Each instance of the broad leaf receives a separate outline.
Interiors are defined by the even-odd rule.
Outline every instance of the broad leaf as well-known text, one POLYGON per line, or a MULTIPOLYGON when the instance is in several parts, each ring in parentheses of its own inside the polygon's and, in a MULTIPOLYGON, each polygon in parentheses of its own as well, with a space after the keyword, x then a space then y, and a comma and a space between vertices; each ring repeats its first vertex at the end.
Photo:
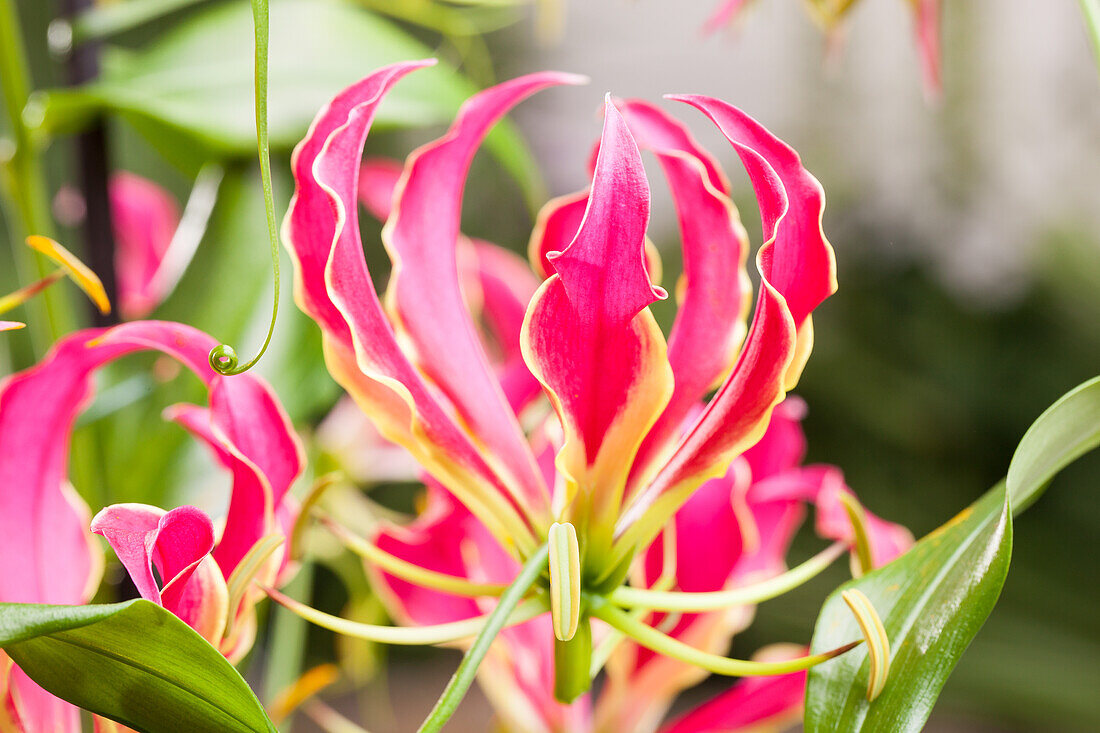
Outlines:
MULTIPOLYGON (((43 132, 54 133, 77 130, 92 117, 104 111, 122 115, 168 158, 188 171, 209 158, 254 156, 256 150, 253 82, 252 16, 248 2, 217 3, 177 25, 138 51, 104 48, 101 79, 77 90, 53 90, 37 97, 43 132)), ((389 21, 346 2, 331 0, 273 0, 270 5, 269 127, 272 150, 288 150, 303 137, 316 112, 341 89, 387 63, 433 56, 432 50, 389 21)), ((409 75, 389 96, 376 117, 376 127, 410 127, 449 123, 463 100, 475 91, 474 85, 453 69, 443 64, 409 75)), ((514 129, 504 124, 486 143, 532 197, 536 186, 530 155, 514 129)))
POLYGON ((210 731, 270 733, 275 730, 250 688, 224 657, 177 617, 151 602, 141 599, 118 604, 82 606, 55 606, 31 604, 0 604, 0 646, 33 680, 53 694, 83 708, 125 724, 135 730, 161 733, 210 731))
POLYGON ((864 697, 868 662, 864 650, 852 653, 810 672, 807 694, 805 727, 810 731, 843 730, 920 730, 951 670, 994 606, 1007 572, 1011 548, 1012 525, 1008 510, 1017 515, 1032 504, 1062 469, 1100 444, 1100 380, 1100 376, 1076 387, 1048 408, 1028 429, 1013 456, 1006 481, 890 565, 841 587, 826 601, 818 620, 813 642, 814 649, 826 648, 858 631, 838 595, 847 587, 858 587, 869 596, 882 617, 895 652, 885 692, 871 704, 864 697))
POLYGON ((1006 479, 1013 513, 1018 514, 1029 506, 1039 497, 1056 474, 1078 458, 1100 445, 1100 376, 1077 386, 1048 408, 1031 426, 1022 439, 1012 459, 1006 479))
POLYGON ((959 515, 918 542, 910 551, 887 566, 841 586, 827 600, 817 622, 812 644, 813 651, 821 651, 861 637, 857 622, 839 596, 847 588, 858 588, 870 598, 885 626, 894 653, 885 690, 871 703, 866 697, 869 660, 863 646, 810 671, 806 699, 805 728, 812 733, 828 731, 921 731, 948 676, 995 605, 1008 571, 1012 541, 1012 522, 1003 484, 997 486, 959 515))

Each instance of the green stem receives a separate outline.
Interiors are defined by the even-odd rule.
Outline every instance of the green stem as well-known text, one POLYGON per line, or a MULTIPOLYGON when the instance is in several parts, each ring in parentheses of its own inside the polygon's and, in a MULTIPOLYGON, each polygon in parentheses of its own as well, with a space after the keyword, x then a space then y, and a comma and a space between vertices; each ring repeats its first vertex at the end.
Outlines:
POLYGON ((643 607, 650 610, 674 612, 703 612, 725 609, 737 606, 753 605, 775 598, 800 586, 820 573, 846 551, 846 544, 838 542, 794 568, 786 572, 762 582, 728 590, 707 592, 686 592, 664 591, 643 588, 619 587, 609 597, 610 602, 618 606, 629 607, 643 607))
POLYGON ((269 36, 269 12, 267 0, 251 0, 254 23, 255 41, 255 105, 258 155, 260 164, 265 209, 270 245, 274 283, 272 314, 267 334, 259 352, 244 365, 240 365, 236 351, 227 344, 221 344, 210 351, 209 360, 210 367, 222 375, 235 375, 248 371, 261 359, 271 342, 277 319, 281 285, 278 228, 275 216, 270 160, 267 111, 269 36))
POLYGON ((433 709, 419 729, 417 733, 436 733, 448 721, 474 680, 478 667, 514 609, 547 567, 549 548, 545 542, 525 563, 516 578, 504 594, 486 621, 485 625, 464 657, 433 709))
POLYGON ((573 637, 567 641, 555 639, 554 649, 555 679, 554 696, 560 703, 570 704, 590 688, 592 677, 590 670, 593 660, 593 653, 591 624, 589 618, 582 618, 573 637))
MULTIPOLYGON (((47 259, 23 246, 23 239, 32 234, 53 237, 55 233, 49 205, 49 196, 45 173, 30 133, 23 119, 23 113, 31 88, 31 79, 15 0, 0 0, 0 85, 12 135, 12 148, 0 153, 0 164, 5 170, 5 187, 11 200, 12 241, 11 245, 20 280, 25 282, 46 277, 51 267, 47 259)), ((63 290, 53 289, 26 305, 31 310, 27 320, 36 355, 40 356, 51 343, 72 327, 63 290)))
POLYGON ((748 676, 770 676, 805 670, 829 660, 853 648, 863 642, 859 640, 820 654, 806 656, 779 662, 762 662, 733 659, 699 650, 641 622, 599 597, 588 596, 592 614, 633 639, 638 644, 660 654, 720 675, 743 677, 748 676))

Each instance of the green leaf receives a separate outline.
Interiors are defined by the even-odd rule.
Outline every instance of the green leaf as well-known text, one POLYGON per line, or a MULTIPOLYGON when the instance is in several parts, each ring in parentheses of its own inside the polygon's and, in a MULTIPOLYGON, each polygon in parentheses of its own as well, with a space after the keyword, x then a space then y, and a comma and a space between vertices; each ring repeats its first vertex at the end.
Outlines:
POLYGON ((223 656, 176 616, 149 601, 139 599, 118 604, 82 606, 56 606, 32 604, 0 604, 0 646, 33 680, 48 691, 76 705, 140 731, 195 733, 199 731, 272 733, 275 729, 249 687, 223 656))
POLYGON ((816 653, 862 637, 858 625, 839 595, 848 588, 857 588, 869 597, 885 625, 894 653, 884 692, 872 703, 866 697, 869 661, 863 646, 809 671, 804 729, 812 733, 828 731, 921 731, 947 678, 996 603, 1008 571, 1012 542, 1012 521, 1003 483, 993 489, 959 515, 918 542, 909 552, 886 566, 841 586, 828 598, 817 621, 811 649, 816 653))
MULTIPOLYGON (((121 115, 170 160, 192 173, 205 159, 254 156, 256 148, 253 97, 252 18, 248 2, 225 2, 196 13, 135 52, 108 46, 103 53, 101 79, 76 90, 60 89, 39 94, 34 106, 41 131, 51 135, 76 130, 97 114, 105 112, 121 115)), ((389 21, 345 2, 330 0, 272 0, 270 18, 269 132, 272 150, 288 150, 302 138, 316 113, 340 90, 387 63, 433 56, 432 50, 389 21)), ((462 101, 477 89, 454 69, 442 64, 412 74, 391 91, 376 117, 375 128, 412 127, 449 123, 462 101)), ((532 198, 540 187, 531 155, 514 128, 506 124, 494 131, 486 144, 532 198)))
POLYGON ((1100 376, 1076 387, 1053 404, 1028 429, 1014 453, 1006 479, 1013 513, 1018 514, 1032 504, 1043 492, 1057 473, 1077 459, 1100 445, 1100 376))

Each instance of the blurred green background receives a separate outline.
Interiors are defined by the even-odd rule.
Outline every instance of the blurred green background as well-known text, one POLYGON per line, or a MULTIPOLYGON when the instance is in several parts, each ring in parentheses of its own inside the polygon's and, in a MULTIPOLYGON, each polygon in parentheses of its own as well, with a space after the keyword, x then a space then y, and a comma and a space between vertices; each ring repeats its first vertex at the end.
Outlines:
MULTIPOLYGON (((922 100, 906 2, 866 0, 853 11, 838 53, 826 53, 826 42, 793 1, 760 0, 738 28, 703 40, 699 31, 715 0, 566 0, 541 5, 383 0, 272 0, 272 112, 276 201, 280 218, 290 195, 288 152, 324 99, 387 61, 438 54, 444 67, 397 87, 368 143, 369 153, 401 156, 442 129, 465 94, 496 79, 547 67, 591 75, 589 88, 550 91, 525 104, 474 164, 464 214, 464 230, 522 251, 530 234, 532 202, 583 186, 585 157, 600 128, 597 110, 604 91, 653 99, 666 92, 703 92, 744 107, 797 149, 830 195, 824 227, 837 251, 841 289, 815 316, 816 348, 798 391, 809 403, 810 460, 837 464, 874 513, 906 523, 919 536, 939 525, 1003 476, 1014 448, 1029 423, 1059 395, 1100 371, 1100 90, 1082 19, 1074 2, 946 0, 944 14, 945 97, 937 106, 922 100)), ((155 316, 191 323, 251 355, 267 327, 271 282, 252 128, 250 15, 242 0, 197 2, 109 38, 102 52, 102 80, 82 90, 65 90, 65 60, 47 51, 47 26, 63 9, 45 0, 18 1, 36 88, 54 90, 38 102, 51 190, 75 185, 73 133, 100 119, 106 124, 110 165, 146 175, 168 187, 183 204, 201 167, 213 160, 224 171, 212 215, 190 268, 155 316)), ((1100 543, 1099 457, 1079 460, 1017 524, 1013 564, 1000 604, 948 683, 928 730, 1100 731, 1100 588, 1090 555, 1100 543)), ((177 427, 160 421, 159 410, 177 400, 201 398, 198 382, 149 378, 148 361, 138 356, 104 371, 99 401, 81 420, 72 480, 94 508, 117 501, 220 506, 227 482, 177 427)), ((285 266, 281 315, 272 350, 260 364, 304 434, 309 434, 339 396, 322 363, 318 330, 292 306, 289 265, 285 266)), ((399 719, 419 720, 456 661, 449 652, 391 651, 390 679, 372 675, 375 650, 343 650, 360 658, 366 723, 387 730, 391 705, 399 719), (433 659, 425 680, 409 670, 433 659)), ((279 616, 249 667, 269 698, 306 666, 332 658, 333 638, 279 616)), ((772 640, 808 640, 820 601, 844 575, 838 571, 764 607, 733 649, 741 656, 772 640)), ((334 612, 353 597, 362 618, 378 614, 348 563, 335 560, 300 577, 295 590, 334 612)), ((760 242, 755 202, 733 154, 687 109, 683 114, 733 174, 736 199, 754 242, 760 242)), ((664 254, 666 286, 678 271, 675 224, 667 194, 655 174, 653 237, 664 254)), ((0 339, 0 375, 28 365, 33 352, 27 332, 0 339)), ((10 228, 0 229, 0 293, 17 287, 10 228)), ((364 229, 371 268, 384 275, 385 260, 374 224, 364 229)), ((487 713, 476 697, 463 705, 464 724, 478 730, 487 713)), ((408 502, 409 487, 380 488, 387 501, 408 502)), ((62 228, 62 241, 81 251, 80 227, 62 228)), ((684 698, 695 699, 725 683, 714 680, 684 698)), ((794 556, 808 556, 814 540, 802 537, 794 556)))

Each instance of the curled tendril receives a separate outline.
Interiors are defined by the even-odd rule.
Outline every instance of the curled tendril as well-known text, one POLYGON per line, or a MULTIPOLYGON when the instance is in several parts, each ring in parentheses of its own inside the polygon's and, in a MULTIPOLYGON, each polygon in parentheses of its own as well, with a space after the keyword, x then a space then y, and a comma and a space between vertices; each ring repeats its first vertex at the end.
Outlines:
POLYGON ((227 344, 220 344, 209 353, 209 364, 214 371, 225 376, 237 375, 249 370, 262 358, 271 342, 277 318, 280 293, 280 271, 278 233, 274 212, 273 188, 271 179, 267 116, 268 52, 269 37, 268 0, 251 0, 255 34, 255 100, 257 144, 270 245, 274 280, 273 306, 271 319, 265 340, 256 356, 243 365, 239 365, 239 359, 234 349, 227 344))

